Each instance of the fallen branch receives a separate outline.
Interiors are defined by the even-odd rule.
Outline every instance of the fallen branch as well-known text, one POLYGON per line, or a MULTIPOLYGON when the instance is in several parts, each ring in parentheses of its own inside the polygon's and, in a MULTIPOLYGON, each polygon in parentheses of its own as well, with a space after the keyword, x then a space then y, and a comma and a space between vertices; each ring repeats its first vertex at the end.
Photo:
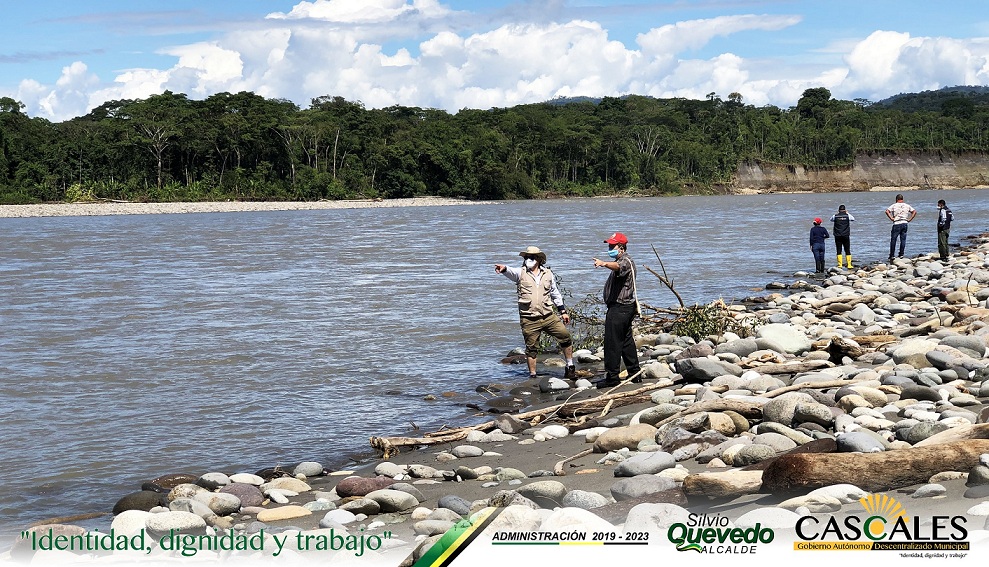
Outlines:
POLYGON ((831 367, 834 365, 828 361, 822 360, 812 360, 798 363, 771 363, 760 365, 747 365, 742 368, 751 369, 763 374, 794 374, 831 367))
POLYGON ((592 449, 587 449, 577 454, 562 460, 556 463, 554 467, 554 476, 567 476, 564 468, 565 464, 576 459, 586 456, 592 453, 594 449, 590 448, 592 449))
MULTIPOLYGON (((846 341, 852 341, 861 347, 866 348, 875 348, 884 344, 894 342, 899 339, 894 336, 886 334, 881 335, 875 335, 853 336, 842 339, 846 341)), ((830 343, 832 339, 823 339, 813 343, 814 349, 821 350, 825 349, 830 343)))
POLYGON ((672 280, 669 279, 663 263, 654 245, 651 245, 653 251, 661 267, 663 274, 661 275, 648 267, 645 268, 660 280, 676 297, 680 305, 681 309, 685 309, 686 307, 684 302, 681 296, 674 288, 672 280))
POLYGON ((846 305, 852 307, 861 303, 866 303, 873 300, 878 296, 868 295, 862 296, 845 296, 820 300, 811 303, 811 307, 815 309, 818 315, 824 314, 825 310, 822 308, 832 304, 841 303, 846 305))
POLYGON ((696 403, 661 421, 655 424, 657 428, 678 418, 695 413, 706 412, 733 411, 749 419, 762 417, 762 406, 765 402, 754 402, 731 399, 715 399, 696 403))
MULTIPOLYGON (((517 419, 525 421, 556 414, 565 415, 575 418, 580 414, 588 414, 596 412, 610 404, 616 407, 650 401, 649 392, 672 385, 672 381, 666 380, 630 391, 612 394, 572 403, 566 402, 552 406, 515 415, 517 419)), ((472 431, 490 431, 496 427, 495 421, 489 421, 481 424, 425 434, 421 437, 369 437, 371 447, 383 452, 382 458, 386 460, 397 453, 401 447, 427 446, 454 442, 462 440, 472 431)))
POLYGON ((839 380, 820 382, 809 382, 796 384, 776 389, 761 395, 764 398, 773 398, 785 393, 807 389, 820 389, 840 387, 864 382, 866 380, 839 380))

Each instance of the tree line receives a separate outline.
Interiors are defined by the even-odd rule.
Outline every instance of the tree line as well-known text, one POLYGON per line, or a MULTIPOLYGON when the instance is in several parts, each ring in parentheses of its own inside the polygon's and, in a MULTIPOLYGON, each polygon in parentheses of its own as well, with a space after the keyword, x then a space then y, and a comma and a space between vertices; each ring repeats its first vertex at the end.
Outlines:
POLYGON ((713 191, 729 186, 740 162, 753 161, 820 167, 849 166, 859 152, 985 152, 989 147, 989 103, 955 93, 913 112, 860 100, 835 100, 826 88, 806 89, 794 108, 746 105, 741 95, 731 92, 725 101, 713 92, 703 100, 633 96, 550 102, 484 110, 465 109, 453 114, 441 110, 400 106, 372 110, 338 96, 316 97, 306 109, 284 99, 268 99, 250 92, 216 94, 200 101, 169 91, 143 99, 109 101, 84 116, 57 123, 27 116, 20 101, 0 97, 0 204, 104 199, 134 201, 270 200, 310 200, 356 198, 394 198, 433 195, 471 199, 501 199, 633 193, 660 194, 713 191))

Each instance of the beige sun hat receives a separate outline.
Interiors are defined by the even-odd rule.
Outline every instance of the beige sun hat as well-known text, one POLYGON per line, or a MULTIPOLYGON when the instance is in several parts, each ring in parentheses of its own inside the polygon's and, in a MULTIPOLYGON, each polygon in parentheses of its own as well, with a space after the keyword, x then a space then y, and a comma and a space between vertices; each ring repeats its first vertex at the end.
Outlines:
POLYGON ((547 260, 546 254, 541 251, 538 247, 532 246, 528 246, 525 250, 519 253, 519 256, 524 257, 522 258, 532 257, 536 258, 541 264, 545 265, 547 260))

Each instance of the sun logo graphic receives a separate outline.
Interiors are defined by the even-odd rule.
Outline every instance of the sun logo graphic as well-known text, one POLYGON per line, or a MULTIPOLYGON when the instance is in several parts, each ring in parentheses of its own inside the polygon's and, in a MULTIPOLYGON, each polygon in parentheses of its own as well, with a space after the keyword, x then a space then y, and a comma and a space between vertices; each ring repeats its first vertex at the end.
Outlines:
POLYGON ((894 498, 884 494, 871 494, 860 499, 859 502, 869 516, 864 522, 862 526, 863 535, 867 538, 874 541, 881 540, 886 537, 886 528, 889 523, 897 524, 901 518, 904 523, 909 523, 910 519, 902 505, 894 498))

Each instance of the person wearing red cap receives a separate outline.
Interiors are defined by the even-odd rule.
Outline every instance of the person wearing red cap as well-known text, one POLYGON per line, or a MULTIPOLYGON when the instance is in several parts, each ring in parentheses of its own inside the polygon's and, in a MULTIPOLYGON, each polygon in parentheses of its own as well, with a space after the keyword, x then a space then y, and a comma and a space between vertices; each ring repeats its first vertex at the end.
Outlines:
POLYGON ((594 266, 608 268, 610 273, 604 287, 603 297, 607 308, 604 333, 604 363, 606 374, 605 378, 597 383, 598 389, 619 385, 620 363, 624 362, 628 376, 632 377, 632 382, 641 382, 641 378, 635 377, 640 371, 637 351, 632 332, 632 322, 639 313, 635 285, 635 266, 627 251, 628 238, 623 233, 615 233, 603 242, 608 244, 610 261, 603 261, 593 257, 594 266))
POLYGON ((817 273, 823 273, 825 270, 825 240, 831 237, 828 232, 822 225, 821 217, 813 219, 813 226, 810 231, 809 242, 810 240, 810 247, 815 259, 817 273))

